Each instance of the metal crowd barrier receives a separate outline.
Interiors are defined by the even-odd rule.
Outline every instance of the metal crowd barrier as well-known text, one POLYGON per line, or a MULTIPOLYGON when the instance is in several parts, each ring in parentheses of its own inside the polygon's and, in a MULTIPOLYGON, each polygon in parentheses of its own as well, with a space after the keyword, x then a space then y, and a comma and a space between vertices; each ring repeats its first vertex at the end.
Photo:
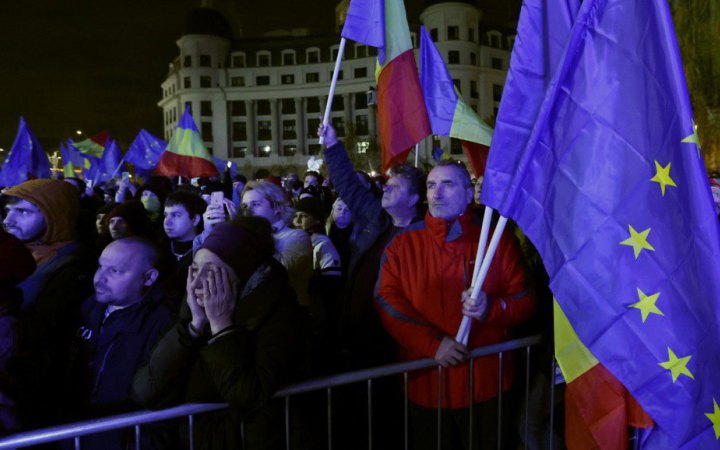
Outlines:
MULTIPOLYGON (((199 414, 220 410, 227 408, 227 404, 184 404, 175 407, 154 411, 141 411, 25 432, 0 439, 0 450, 19 448, 72 439, 76 450, 81 450, 81 437, 109 431, 134 427, 135 435, 135 449, 140 450, 141 425, 187 417, 189 449, 193 450, 193 431, 194 417, 199 414)), ((332 390, 337 387, 363 382, 367 383, 368 403, 368 448, 372 450, 372 398, 373 380, 394 375, 402 375, 404 384, 404 447, 408 449, 408 409, 407 386, 409 372, 436 367, 441 378, 443 370, 432 358, 414 361, 383 366, 314 379, 285 387, 276 392, 274 398, 285 400, 285 440, 287 449, 291 450, 290 398, 297 395, 325 390, 327 403, 327 441, 328 450, 333 449, 332 420, 332 390)), ((502 386, 502 371, 503 355, 508 352, 524 349, 526 360, 525 388, 524 443, 528 440, 528 415, 531 347, 539 345, 541 341, 541 336, 531 336, 473 349, 469 354, 471 375, 474 358, 499 354, 498 437, 497 448, 502 449, 502 424, 501 417, 503 393, 502 386)), ((437 437, 437 447, 441 448, 442 437, 440 432, 441 426, 441 385, 439 381, 437 419, 438 430, 437 437)), ((550 414, 550 425, 549 448, 553 449, 553 410, 550 414)), ((551 375, 550 401, 551 409, 553 404, 554 386, 551 375)), ((469 392, 473 392, 473 377, 471 376, 469 392)), ((472 423, 472 402, 470 402, 470 422, 472 423)), ((472 425, 468 441, 472 442, 472 425)))

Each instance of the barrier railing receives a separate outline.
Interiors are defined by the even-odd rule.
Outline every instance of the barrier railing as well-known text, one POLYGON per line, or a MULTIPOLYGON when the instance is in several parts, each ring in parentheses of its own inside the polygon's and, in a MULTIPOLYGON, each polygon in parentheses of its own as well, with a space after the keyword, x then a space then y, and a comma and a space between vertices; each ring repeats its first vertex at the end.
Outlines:
MULTIPOLYGON (((175 407, 154 411, 141 411, 25 432, 0 439, 0 450, 19 448, 59 441, 73 439, 77 450, 81 449, 81 437, 121 429, 134 428, 136 449, 140 449, 141 425, 187 417, 189 449, 193 449, 193 433, 194 417, 199 414, 226 409, 226 404, 184 404, 175 407)), ((372 449, 372 380, 402 374, 405 388, 404 423, 405 448, 408 449, 408 415, 407 384, 409 372, 436 367, 441 377, 443 368, 432 359, 423 359, 414 361, 383 366, 319 378, 286 386, 275 393, 274 398, 285 399, 285 440, 287 449, 291 449, 290 422, 290 397, 325 390, 327 394, 327 445, 330 450, 333 444, 332 428, 332 389, 346 385, 363 382, 367 382, 368 396, 368 448, 372 449)), ((524 349, 526 354, 525 399, 529 398, 530 358, 530 348, 541 343, 541 336, 531 336, 473 349, 469 352, 470 370, 474 359, 495 354, 499 354, 498 437, 498 449, 502 448, 501 437, 502 422, 500 418, 503 398, 502 381, 502 362, 504 353, 524 349)), ((439 449, 442 437, 440 431, 441 410, 438 406, 438 447, 439 449)), ((524 430, 525 443, 528 435, 528 416, 526 403, 524 430)), ((553 437, 551 429, 549 440, 551 449, 553 437)), ((441 403, 441 392, 438 392, 438 405, 441 403)), ((468 440, 472 441, 472 426, 468 440)), ((472 418, 472 405, 469 412, 472 418)), ((472 375, 470 390, 472 392, 472 375)), ((551 385, 551 398, 553 393, 551 385)))

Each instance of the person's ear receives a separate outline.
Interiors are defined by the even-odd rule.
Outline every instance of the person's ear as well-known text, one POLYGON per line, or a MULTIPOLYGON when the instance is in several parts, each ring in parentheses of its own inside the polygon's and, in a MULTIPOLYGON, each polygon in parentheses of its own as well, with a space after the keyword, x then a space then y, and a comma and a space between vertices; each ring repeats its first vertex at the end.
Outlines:
POLYGON ((159 272, 156 268, 152 268, 145 272, 144 277, 143 285, 148 287, 153 285, 157 280, 159 276, 159 272))
POLYGON ((471 185, 470 187, 466 188, 466 204, 469 205, 473 202, 474 196, 475 191, 473 186, 471 185))
POLYGON ((408 205, 411 207, 415 207, 419 201, 420 199, 419 195, 416 193, 409 196, 408 205))

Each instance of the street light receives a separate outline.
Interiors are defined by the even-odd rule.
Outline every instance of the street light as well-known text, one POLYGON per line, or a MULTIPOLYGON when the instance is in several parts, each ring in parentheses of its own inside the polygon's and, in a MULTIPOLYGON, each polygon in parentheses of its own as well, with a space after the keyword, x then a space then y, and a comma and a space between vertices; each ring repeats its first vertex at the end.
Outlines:
POLYGON ((77 135, 79 136, 83 134, 84 133, 80 130, 76 130, 75 134, 76 132, 76 136, 77 135))

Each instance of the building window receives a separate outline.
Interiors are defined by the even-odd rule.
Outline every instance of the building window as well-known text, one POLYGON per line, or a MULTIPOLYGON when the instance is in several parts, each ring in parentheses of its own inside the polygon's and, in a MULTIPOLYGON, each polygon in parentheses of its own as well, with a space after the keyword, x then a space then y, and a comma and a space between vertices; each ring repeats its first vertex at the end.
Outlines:
POLYGON ((331 59, 332 61, 336 61, 339 52, 339 48, 336 44, 336 46, 331 47, 331 59))
POLYGON ((202 122, 201 125, 201 134, 203 141, 208 142, 212 142, 213 140, 212 126, 212 122, 202 122))
POLYGON ((308 64, 320 63, 320 53, 319 49, 315 48, 311 49, 306 50, 306 59, 308 64))
POLYGON ((192 65, 192 56, 190 55, 185 55, 184 58, 183 67, 191 67, 192 65))
POLYGON ((186 102, 185 103, 185 109, 188 110, 192 115, 192 102, 188 101, 186 102))
POLYGON ((502 94, 503 90, 503 86, 499 85, 493 84, 493 100, 498 103, 501 99, 502 94))
POLYGON ((356 115, 356 122, 355 131, 357 135, 366 135, 369 133, 368 124, 368 115, 356 115))
POLYGON ((491 67, 494 69, 499 70, 503 70, 503 60, 500 58, 491 58, 491 67))
POLYGON ((475 52, 471 52, 470 55, 470 64, 473 65, 477 65, 477 55, 475 52))
POLYGON ((231 116, 245 116, 246 114, 246 109, 245 102, 243 101, 231 101, 230 104, 231 116))
POLYGON ((237 147, 233 147, 232 150, 232 155, 230 155, 234 158, 245 158, 247 153, 247 147, 243 146, 239 146, 237 147))
POLYGON ((355 54, 356 58, 362 58, 367 57, 367 47, 364 45, 356 45, 355 48, 355 54))
POLYGON ((260 115, 269 115, 271 114, 271 110, 270 101, 268 100, 258 100, 257 103, 257 114, 260 115))
POLYGON ((451 64, 460 64, 460 55, 459 51, 449 51, 448 54, 448 63, 451 64))
POLYGON ((191 77, 184 77, 183 80, 183 87, 186 89, 190 89, 191 87, 191 77))
POLYGON ((201 101, 200 104, 201 108, 200 112, 201 116, 212 116, 212 103, 209 101, 201 101))
POLYGON ((294 74, 283 74, 285 75, 281 75, 281 84, 286 85, 290 84, 294 84, 295 81, 294 74))
POLYGON ((344 137, 345 135, 345 129, 344 118, 340 117, 336 117, 331 120, 333 128, 335 128, 338 137, 344 137))
POLYGON ((269 145, 260 145, 262 146, 258 146, 258 148, 257 157, 269 157, 271 154, 271 146, 269 145))
POLYGON ((208 88, 212 87, 212 77, 210 76, 201 76, 200 79, 200 87, 203 88, 208 88))
POLYGON ((479 95, 478 94, 477 85, 477 81, 471 80, 470 83, 470 97, 474 99, 477 99, 479 95))
POLYGON ((245 54, 236 54, 232 56, 232 66, 238 68, 245 67, 246 63, 246 61, 245 54))
POLYGON ((447 39, 450 40, 459 40, 459 27, 457 26, 448 26, 447 29, 447 39))
POLYGON ((260 67, 266 67, 271 66, 271 56, 270 52, 266 51, 262 51, 257 53, 257 66, 260 67))
POLYGON ((296 139, 297 137, 296 128, 296 124, 295 120, 283 120, 283 128, 282 139, 296 139))
POLYGON ((475 42, 475 35, 474 31, 476 31, 472 28, 471 28, 469 29, 468 30, 468 40, 472 42, 475 42))
POLYGON ((306 138, 313 138, 317 137, 317 133, 320 122, 320 119, 308 119, 307 122, 306 138))
POLYGON ((463 153, 461 141, 460 140, 455 138, 451 138, 450 141, 450 154, 453 155, 460 155, 463 153))
POLYGON ((241 76, 235 76, 231 78, 231 86, 236 87, 244 87, 245 85, 245 78, 241 76))
POLYGON ((295 100, 293 99, 283 99, 281 102, 281 110, 282 114, 295 114, 296 110, 295 105, 295 100))
POLYGON ((331 107, 331 111, 336 112, 340 112, 344 110, 344 97, 341 95, 335 95, 333 98, 332 106, 331 107))
POLYGON ((367 68, 365 67, 359 67, 354 69, 354 78, 366 78, 367 76, 367 68))
POLYGON ((282 149, 281 157, 282 156, 293 156, 295 155, 297 151, 297 147, 294 145, 284 145, 282 149))
MULTIPOLYGON (((344 71, 340 70, 338 72, 337 80, 343 80, 343 72, 344 71)), ((333 74, 334 71, 332 70, 328 72, 328 80, 332 80, 333 74)))
POLYGON ((430 30, 430 35, 433 42, 437 42, 438 40, 438 29, 436 28, 434 28, 430 30))
POLYGON ((319 82, 319 73, 317 72, 313 72, 311 73, 307 73, 305 78, 306 83, 315 83, 319 82))
POLYGON ((246 122, 232 122, 232 141, 243 141, 247 140, 247 129, 246 122))
POLYGON ((256 83, 254 83, 258 86, 265 86, 270 84, 270 77, 268 76, 257 76, 256 79, 256 83))
POLYGON ((367 94, 365 93, 355 93, 354 96, 354 105, 355 109, 366 109, 367 107, 367 94))
POLYGON ((285 66, 294 65, 295 63, 295 51, 291 50, 284 50, 282 54, 282 65, 285 66))
POLYGON ((498 33, 490 33, 489 36, 490 46, 496 48, 500 48, 500 34, 498 33))
POLYGON ((177 118, 176 111, 177 111, 175 107, 174 107, 172 111, 172 118, 173 122, 177 120, 177 118))
POLYGON ((261 120, 263 121, 258 121, 258 140, 271 140, 272 138, 271 125, 271 121, 267 121, 261 120))
POLYGON ((459 93, 461 90, 461 83, 459 79, 454 79, 452 80, 455 87, 459 93))
POLYGON ((319 144, 309 144, 308 147, 308 154, 311 155, 319 155, 321 151, 321 145, 319 144))
POLYGON ((210 55, 205 54, 201 54, 199 58, 199 63, 200 67, 211 67, 211 59, 210 55))
POLYGON ((320 111, 320 102, 318 97, 308 97, 306 101, 307 107, 307 112, 310 113, 319 113, 320 111))

